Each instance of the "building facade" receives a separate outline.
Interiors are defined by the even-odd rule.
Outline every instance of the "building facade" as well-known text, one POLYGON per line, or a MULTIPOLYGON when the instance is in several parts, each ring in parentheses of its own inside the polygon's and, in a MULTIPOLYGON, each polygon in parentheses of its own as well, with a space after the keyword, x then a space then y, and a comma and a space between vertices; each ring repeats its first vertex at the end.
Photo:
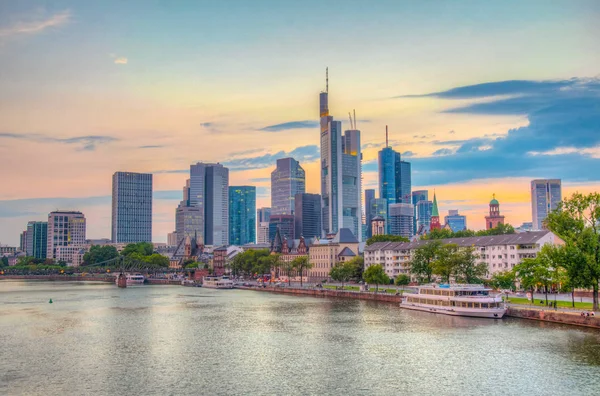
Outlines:
POLYGON ((82 212, 74 211, 55 211, 48 214, 47 251, 47 257, 58 261, 64 261, 69 265, 73 265, 73 255, 79 251, 86 243, 86 219, 82 212))
POLYGON ((257 244, 269 244, 269 222, 261 222, 258 224, 257 231, 257 244))
POLYGON ((495 228, 500 224, 504 224, 504 216, 500 215, 499 203, 496 199, 494 193, 489 205, 489 215, 485 217, 486 226, 486 230, 489 230, 495 228))
POLYGON ((112 231, 111 238, 114 243, 125 243, 152 242, 152 197, 153 187, 152 174, 128 172, 114 172, 112 180, 112 231))
POLYGON ((271 174, 271 214, 276 215, 293 215, 295 208, 295 195, 305 193, 305 171, 294 158, 277 159, 276 169, 271 174))
POLYGON ((176 246, 178 243, 177 231, 173 231, 173 232, 167 234, 167 245, 170 246, 176 246))
POLYGON ((318 194, 300 193, 295 196, 294 224, 296 238, 302 237, 311 239, 317 237, 321 237, 322 232, 321 213, 321 196, 318 194))
POLYGON ((37 259, 47 259, 48 231, 48 222, 31 221, 27 223, 26 244, 26 252, 27 256, 36 258, 37 259))
POLYGON ((322 225, 325 234, 337 233, 340 228, 349 227, 357 238, 362 238, 362 172, 361 165, 362 155, 360 145, 360 132, 355 125, 342 136, 342 125, 340 121, 335 121, 329 112, 328 97, 328 82, 327 89, 320 93, 320 135, 321 171, 322 225))
POLYGON ((387 233, 386 228, 386 220, 384 217, 380 216, 376 216, 371 219, 370 227, 371 229, 370 235, 373 236, 385 235, 387 233))
POLYGON ((269 226, 269 243, 272 243, 275 237, 277 230, 279 230, 283 238, 288 239, 295 239, 295 232, 294 215, 276 215, 272 214, 270 219, 269 226))
MULTIPOLYGON (((388 201, 384 198, 377 198, 370 201, 369 213, 369 217, 371 220, 376 217, 380 217, 384 219, 384 223, 386 224, 385 234, 389 234, 388 215, 388 201)), ((369 235, 373 237, 372 232, 373 230, 371 226, 371 230, 369 235)))
POLYGON ((416 224, 415 235, 421 235, 426 233, 430 230, 433 205, 432 201, 425 201, 421 200, 416 204, 415 213, 416 218, 415 221, 416 224))
POLYGON ((271 208, 265 207, 257 209, 257 223, 265 222, 269 222, 271 213, 271 208))
POLYGON ((419 202, 424 201, 428 201, 428 190, 418 190, 411 193, 411 202, 414 207, 414 215, 413 234, 418 234, 419 224, 417 223, 418 217, 418 206, 419 202))
POLYGON ((252 186, 231 186, 229 189, 229 244, 239 246, 250 243, 256 243, 256 187, 252 186))
POLYGON ((204 216, 200 208, 191 206, 181 206, 181 204, 176 210, 176 233, 177 241, 175 246, 187 237, 194 238, 194 239, 199 238, 203 241, 204 230, 204 226, 203 222, 204 216))
POLYGON ((309 271, 309 278, 316 280, 328 279, 331 269, 340 262, 349 259, 352 253, 356 257, 359 253, 359 241, 349 229, 341 228, 332 240, 323 239, 315 241, 309 246, 309 261, 313 266, 309 271))
POLYGON ((450 227, 453 232, 462 231, 467 230, 467 223, 466 216, 459 214, 458 210, 449 210, 447 216, 445 216, 445 224, 450 227))
POLYGON ((370 225, 372 216, 371 218, 370 211, 371 201, 375 199, 375 189, 365 189, 364 210, 364 219, 363 223, 366 225, 363 233, 365 237, 364 240, 368 239, 371 235, 371 229, 370 225))
POLYGON ((396 235, 408 238, 410 239, 413 235, 414 209, 414 205, 407 203, 397 203, 389 205, 388 222, 389 223, 388 227, 390 235, 396 235))
MULTIPOLYGON (((444 239, 439 241, 443 244, 456 244, 461 248, 474 247, 478 263, 485 263, 488 268, 487 278, 491 277, 494 273, 511 270, 525 258, 534 258, 545 244, 564 244, 561 240, 548 230, 518 234, 509 234, 494 236, 486 236, 444 239)), ((395 278, 399 274, 410 275, 410 263, 415 250, 432 241, 424 240, 418 240, 409 243, 379 242, 366 247, 364 252, 365 268, 377 264, 382 264, 388 276, 395 278)))
POLYGON ((430 231, 436 229, 441 229, 441 226, 439 216, 439 211, 437 203, 437 199, 434 191, 434 195, 430 220, 430 231))
POLYGON ((541 230, 545 229, 544 222, 549 213, 557 208, 562 199, 561 179, 539 179, 531 181, 532 220, 534 230, 541 230))

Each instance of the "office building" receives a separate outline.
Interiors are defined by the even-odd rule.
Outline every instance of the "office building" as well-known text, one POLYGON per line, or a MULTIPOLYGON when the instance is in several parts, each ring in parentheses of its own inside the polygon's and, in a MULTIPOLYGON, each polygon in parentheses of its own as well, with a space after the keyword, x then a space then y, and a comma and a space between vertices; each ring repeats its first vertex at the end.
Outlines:
POLYGON ((177 231, 173 231, 173 232, 167 234, 167 245, 170 246, 176 246, 178 243, 177 231))
POLYGON ((296 194, 305 192, 305 170, 300 166, 299 162, 292 158, 277 159, 276 168, 271 174, 271 214, 276 215, 294 215, 295 205, 294 201, 296 194))
POLYGON ((303 237, 307 239, 311 239, 316 237, 320 238, 322 234, 321 211, 321 196, 318 194, 301 193, 295 195, 294 225, 296 238, 303 237))
POLYGON ((532 220, 534 230, 541 230, 545 229, 544 222, 549 213, 557 208, 562 199, 561 183, 561 179, 539 179, 531 181, 532 220))
POLYGON ((271 213, 271 208, 265 207, 257 209, 257 222, 260 223, 265 222, 269 222, 271 213))
POLYGON ((415 216, 416 218, 414 222, 416 224, 416 228, 414 230, 414 235, 421 235, 425 234, 430 231, 431 227, 431 222, 433 206, 433 202, 426 200, 421 200, 417 202, 415 210, 415 216))
POLYGON ((351 128, 342 135, 342 125, 340 121, 335 121, 329 112, 328 97, 328 77, 327 79, 326 91, 320 93, 320 130, 322 221, 324 233, 329 234, 337 233, 341 228, 348 228, 358 239, 362 238, 362 208, 361 165, 362 155, 360 145, 360 131, 356 129, 356 120, 351 124, 351 128))
POLYGON ((152 242, 152 195, 153 189, 152 178, 152 174, 125 172, 114 172, 112 180, 112 239, 113 243, 125 243, 152 242))
POLYGON ((371 223, 370 210, 371 202, 375 197, 375 189, 365 189, 364 210, 364 219, 363 223, 365 226, 363 230, 364 240, 365 240, 371 236, 371 229, 370 225, 371 223))
POLYGON ((407 203, 396 203, 388 206, 388 229, 390 234, 405 237, 410 239, 413 235, 414 205, 407 203))
POLYGON ((269 243, 272 243, 274 239, 278 229, 282 237, 286 239, 295 239, 294 224, 294 215, 278 215, 272 214, 270 218, 269 227, 269 243))
POLYGON ((406 203, 410 204, 412 202, 411 191, 411 163, 401 160, 401 155, 388 146, 388 131, 386 125, 386 147, 379 151, 378 157, 379 173, 379 197, 387 199, 389 205, 396 203, 406 203))
POLYGON ((449 210, 447 216, 445 216, 445 224, 450 227, 453 232, 462 231, 466 230, 467 228, 466 216, 458 214, 458 210, 449 210))
POLYGON ((257 231, 257 244, 269 244, 269 222, 261 222, 258 224, 257 231))
POLYGON ((20 235, 19 250, 24 253, 28 252, 27 251, 27 230, 26 230, 20 233, 20 235))
POLYGON ((256 242, 256 187, 252 186, 231 186, 229 189, 229 244, 239 246, 256 242))
POLYGON ((228 245, 229 237, 229 169, 220 164, 204 163, 199 163, 190 165, 190 179, 186 180, 186 185, 183 189, 183 198, 176 211, 176 226, 178 245, 188 237, 197 239, 203 245, 228 245))
POLYGON ((30 257, 34 257, 37 259, 47 259, 48 229, 48 222, 31 221, 27 223, 26 240, 27 238, 26 247, 26 255, 30 257))
POLYGON ((84 214, 78 211, 55 211, 48 214, 47 243, 47 257, 58 261, 64 261, 68 265, 72 265, 74 256, 86 243, 86 220, 84 214))
POLYGON ((486 230, 489 230, 495 228, 500 224, 504 224, 504 216, 500 215, 499 203, 497 199, 495 198, 495 194, 493 194, 493 197, 489 204, 489 215, 485 217, 486 226, 486 230))

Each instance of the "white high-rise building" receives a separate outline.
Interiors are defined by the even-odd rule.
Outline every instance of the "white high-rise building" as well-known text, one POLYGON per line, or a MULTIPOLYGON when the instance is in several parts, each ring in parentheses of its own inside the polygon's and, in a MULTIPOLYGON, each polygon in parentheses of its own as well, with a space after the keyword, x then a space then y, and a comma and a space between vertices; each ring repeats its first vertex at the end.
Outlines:
POLYGON ((328 78, 326 91, 320 93, 320 131, 321 153, 321 187, 323 228, 325 234, 335 234, 342 228, 349 228, 358 240, 362 240, 362 229, 361 212, 362 206, 361 165, 362 155, 360 145, 360 132, 354 125, 342 135, 342 126, 340 121, 335 121, 329 113, 328 98, 328 78))
POLYGON ((69 265, 73 265, 74 254, 82 248, 86 243, 86 219, 82 212, 75 211, 57 211, 49 213, 48 218, 47 245, 47 257, 59 261, 64 261, 69 265))
POLYGON ((269 222, 260 222, 257 228, 257 242, 258 244, 262 244, 269 243, 269 222))
POLYGON ((544 222, 549 213, 557 208, 562 199, 561 180, 559 179, 538 179, 531 181, 531 192, 532 214, 532 228, 535 230, 541 230, 545 229, 544 222))

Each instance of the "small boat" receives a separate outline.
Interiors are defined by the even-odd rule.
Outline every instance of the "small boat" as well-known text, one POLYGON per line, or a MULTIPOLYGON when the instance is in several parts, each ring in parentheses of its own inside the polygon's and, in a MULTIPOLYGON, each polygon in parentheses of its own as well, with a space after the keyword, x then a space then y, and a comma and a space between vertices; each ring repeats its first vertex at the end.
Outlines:
MULTIPOLYGON (((145 278, 143 275, 139 274, 132 274, 126 273, 125 275, 126 279, 126 283, 128 286, 131 285, 137 285, 144 284, 145 278)), ((117 276, 115 280, 115 281, 118 285, 118 280, 119 276, 117 276)))
POLYGON ((225 289, 233 289, 234 285, 233 281, 227 276, 204 276, 203 279, 202 287, 208 288, 225 289))
POLYGON ((190 287, 201 287, 201 284, 197 283, 193 280, 186 279, 181 282, 182 287, 183 286, 190 287))
POLYGON ((506 308, 501 296, 492 296, 488 293, 492 290, 486 288, 481 285, 456 285, 432 284, 418 287, 418 292, 415 294, 405 294, 400 305, 401 308, 423 311, 448 315, 500 319, 506 314, 506 308))

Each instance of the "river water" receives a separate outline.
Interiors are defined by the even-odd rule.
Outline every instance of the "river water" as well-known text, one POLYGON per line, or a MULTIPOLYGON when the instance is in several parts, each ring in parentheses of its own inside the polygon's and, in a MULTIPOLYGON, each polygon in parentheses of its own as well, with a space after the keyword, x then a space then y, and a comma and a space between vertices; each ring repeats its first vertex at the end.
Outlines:
POLYGON ((175 286, 142 286, 119 289, 110 284, 21 281, 0 281, 0 394, 5 395, 155 395, 405 395, 520 395, 600 395, 600 331, 510 318, 502 320, 459 318, 402 310, 392 304, 352 300, 299 297, 241 290, 216 290, 175 286))

